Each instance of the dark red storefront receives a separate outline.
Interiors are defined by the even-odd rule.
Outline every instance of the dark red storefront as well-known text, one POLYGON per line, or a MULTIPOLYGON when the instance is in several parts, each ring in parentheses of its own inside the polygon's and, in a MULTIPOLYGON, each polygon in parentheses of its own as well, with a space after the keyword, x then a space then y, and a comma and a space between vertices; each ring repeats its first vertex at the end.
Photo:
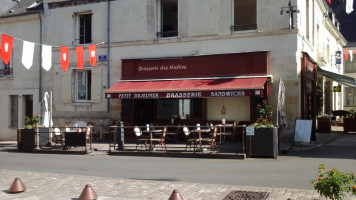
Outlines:
MULTIPOLYGON (((267 84, 271 78, 268 74, 268 52, 251 52, 249 53, 241 53, 210 55, 167 58, 129 59, 122 61, 122 79, 106 91, 106 98, 111 99, 121 99, 122 103, 121 118, 127 125, 143 125, 148 123, 163 124, 170 124, 173 118, 177 115, 181 114, 181 109, 190 114, 181 118, 178 122, 186 124, 205 123, 207 120, 207 104, 206 100, 209 98, 238 97, 249 97, 250 101, 250 113, 254 113, 255 106, 262 100, 266 98, 268 91, 267 84), (183 104, 185 108, 181 108, 183 104)), ((256 117, 251 114, 249 121, 253 121, 256 117)))

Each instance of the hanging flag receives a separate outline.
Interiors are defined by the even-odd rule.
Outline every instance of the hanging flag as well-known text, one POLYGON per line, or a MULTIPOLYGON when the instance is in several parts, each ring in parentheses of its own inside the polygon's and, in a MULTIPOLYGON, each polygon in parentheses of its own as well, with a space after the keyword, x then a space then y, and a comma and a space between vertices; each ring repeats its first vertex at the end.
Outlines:
POLYGON ((34 47, 35 44, 31 42, 23 41, 23 45, 22 58, 22 64, 29 70, 33 63, 34 47))
POLYGON ((77 48, 76 46, 77 61, 77 65, 79 69, 82 69, 83 68, 83 64, 84 60, 83 51, 84 47, 82 46, 78 46, 77 48))
POLYGON ((66 71, 68 69, 69 65, 69 47, 60 47, 61 64, 63 70, 66 71))
POLYGON ((348 51, 346 50, 344 50, 344 53, 345 61, 349 60, 348 59, 348 51))
POLYGON ((96 63, 96 45, 89 45, 89 52, 90 60, 90 64, 94 67, 96 63))
POLYGON ((349 14, 353 11, 353 1, 355 0, 346 0, 346 13, 349 14))
POLYGON ((13 38, 9 36, 2 34, 1 41, 1 47, 0 56, 3 61, 6 65, 8 65, 11 57, 12 52, 13 38))
POLYGON ((47 71, 49 71, 51 69, 52 61, 52 46, 44 45, 42 45, 42 67, 47 71))
POLYGON ((349 50, 350 58, 351 63, 353 60, 353 51, 351 50, 349 50))

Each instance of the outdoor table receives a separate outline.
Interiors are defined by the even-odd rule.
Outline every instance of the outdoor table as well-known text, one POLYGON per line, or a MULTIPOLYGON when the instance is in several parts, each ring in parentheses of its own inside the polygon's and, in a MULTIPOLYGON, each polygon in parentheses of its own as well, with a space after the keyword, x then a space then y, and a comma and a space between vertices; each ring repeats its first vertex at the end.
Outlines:
POLYGON ((152 141, 151 139, 153 138, 153 134, 161 133, 162 131, 162 129, 155 129, 153 130, 142 130, 142 133, 149 133, 150 135, 150 145, 149 150, 154 150, 152 141))
MULTIPOLYGON (((203 129, 197 130, 199 129, 193 129, 195 130, 190 131, 194 133, 194 139, 196 139, 196 133, 198 133, 199 139, 198 137, 199 141, 199 147, 200 145, 199 151, 203 151, 201 143, 202 136, 201 138, 201 133, 208 133, 212 130, 210 129, 203 129)), ((194 152, 196 151, 195 146, 194 144, 193 148, 194 146, 193 150, 194 148, 194 152)))
POLYGON ((219 128, 218 136, 219 134, 219 144, 223 144, 225 141, 225 136, 227 135, 226 132, 226 127, 232 127, 235 125, 233 124, 218 124, 215 126, 219 128), (224 135, 224 141, 222 141, 222 135, 224 135))

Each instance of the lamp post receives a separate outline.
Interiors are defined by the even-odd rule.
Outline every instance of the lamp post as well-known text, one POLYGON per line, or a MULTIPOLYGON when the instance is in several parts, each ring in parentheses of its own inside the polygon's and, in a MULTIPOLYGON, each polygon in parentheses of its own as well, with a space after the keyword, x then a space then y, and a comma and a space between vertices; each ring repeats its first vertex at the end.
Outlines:
POLYGON ((284 10, 286 10, 286 13, 289 13, 289 28, 290 32, 292 30, 294 25, 293 22, 293 13, 297 12, 298 14, 299 12, 299 11, 296 6, 292 6, 291 4, 291 0, 289 0, 288 7, 281 7, 280 15, 283 15, 284 10))

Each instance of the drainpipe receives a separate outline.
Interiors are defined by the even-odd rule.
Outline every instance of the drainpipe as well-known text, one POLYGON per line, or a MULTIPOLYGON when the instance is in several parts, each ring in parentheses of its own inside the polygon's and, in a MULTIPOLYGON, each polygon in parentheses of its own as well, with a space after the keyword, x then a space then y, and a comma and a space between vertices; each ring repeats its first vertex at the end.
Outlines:
MULTIPOLYGON (((40 45, 39 63, 39 101, 41 104, 42 96, 42 72, 41 67, 42 51, 42 45, 40 45)), ((42 11, 39 12, 40 28, 40 44, 42 44, 42 11)))
MULTIPOLYGON (((107 14, 108 12, 107 21, 107 55, 108 53, 107 58, 107 88, 111 87, 110 86, 110 1, 112 0, 108 0, 108 4, 107 9, 108 9, 107 14)), ((110 111, 110 99, 107 99, 107 113, 111 112, 110 111)))

